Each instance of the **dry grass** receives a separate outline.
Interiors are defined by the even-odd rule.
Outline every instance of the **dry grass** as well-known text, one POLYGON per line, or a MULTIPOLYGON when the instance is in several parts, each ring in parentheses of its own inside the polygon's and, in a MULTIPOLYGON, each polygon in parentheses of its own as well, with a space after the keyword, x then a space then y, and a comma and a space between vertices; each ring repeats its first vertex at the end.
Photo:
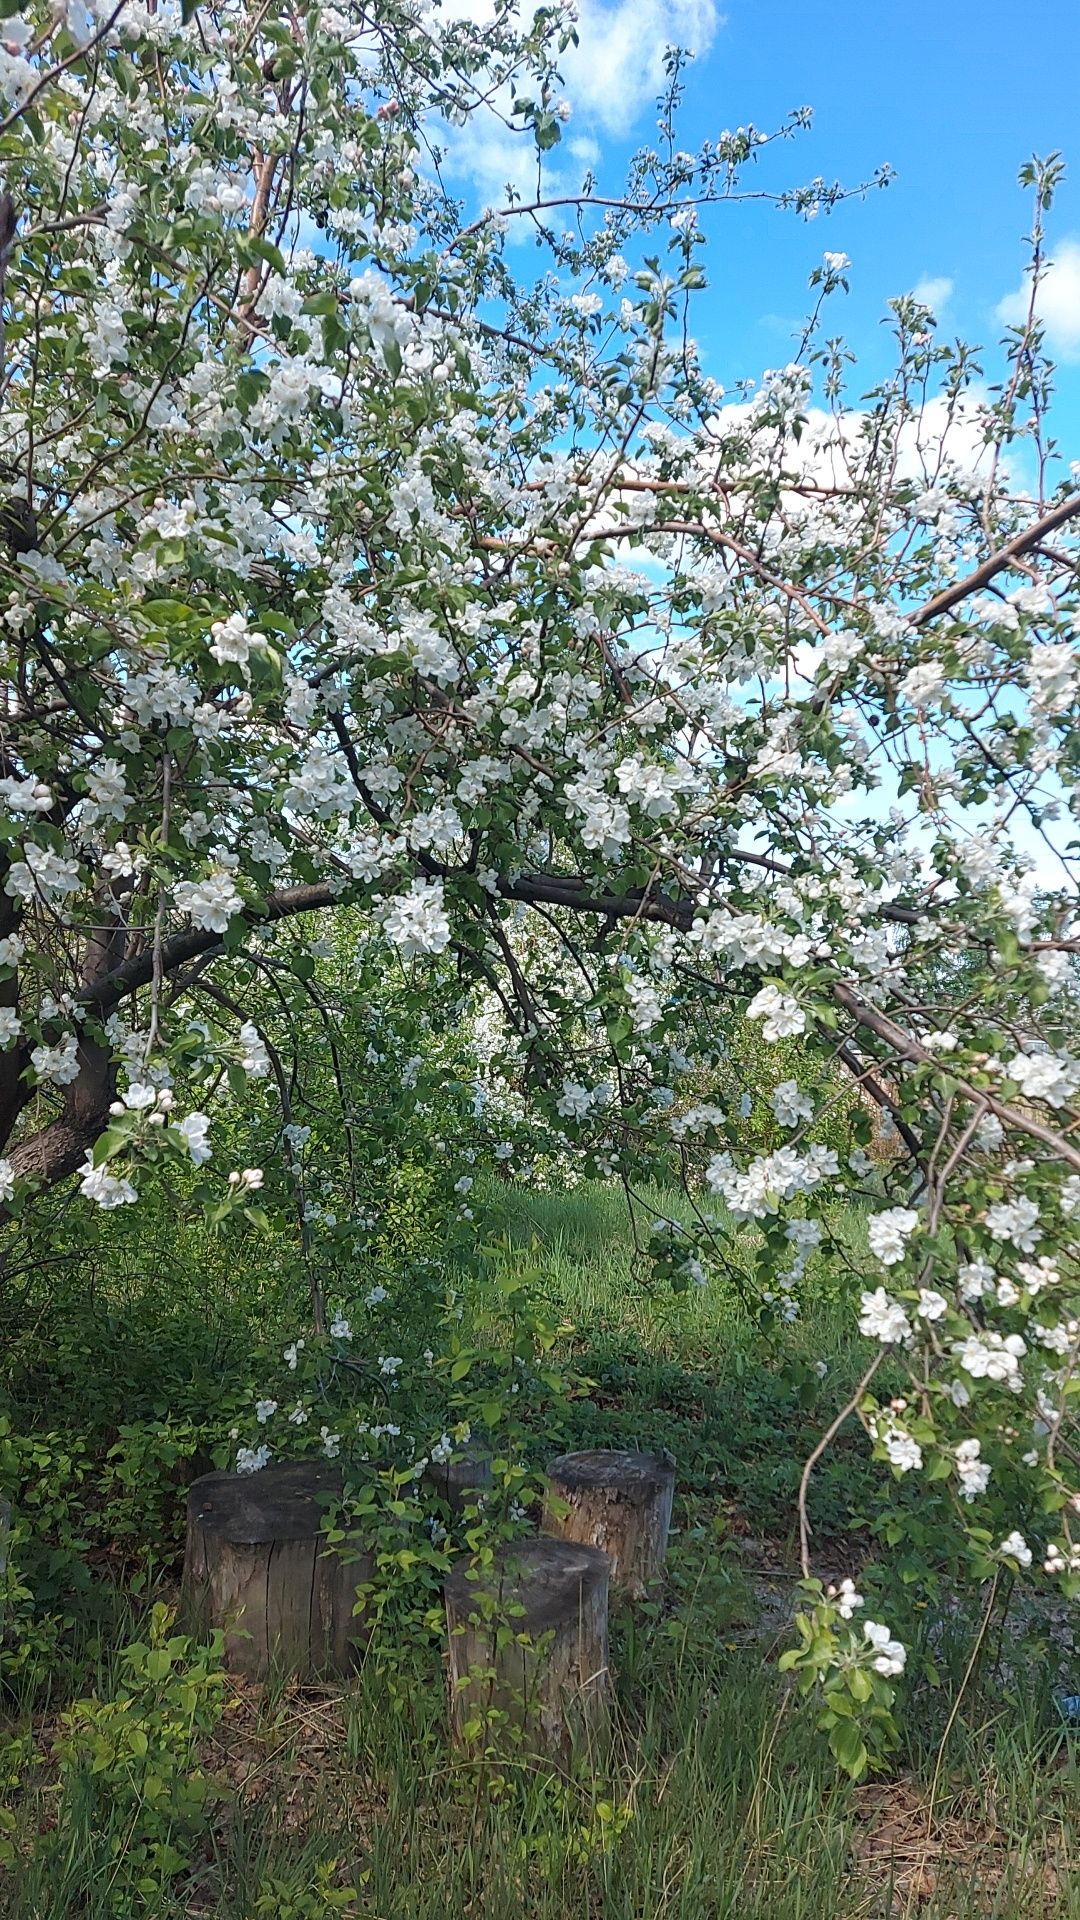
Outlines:
POLYGON ((853 1791, 853 1861, 872 1904, 866 1911, 893 1920, 909 1920, 932 1907, 934 1920, 966 1920, 973 1910, 1002 1913, 1001 1896, 1016 1896, 1015 1920, 1060 1920, 1069 1879, 1077 1870, 1065 1826, 1052 1815, 1052 1795, 1048 1790, 1047 1823, 1037 1835, 1021 1835, 998 1818, 993 1792, 981 1795, 972 1790, 952 1795, 946 1807, 931 1805, 928 1788, 909 1779, 864 1784, 853 1791))

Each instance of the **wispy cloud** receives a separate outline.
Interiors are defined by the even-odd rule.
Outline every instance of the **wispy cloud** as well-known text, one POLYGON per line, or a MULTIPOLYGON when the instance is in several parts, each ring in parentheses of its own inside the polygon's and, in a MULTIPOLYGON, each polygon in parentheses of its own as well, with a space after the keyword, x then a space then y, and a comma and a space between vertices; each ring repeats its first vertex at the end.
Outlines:
MULTIPOLYGON (((1036 292, 1035 310, 1045 329, 1046 341, 1052 352, 1063 361, 1080 361, 1080 241, 1065 240, 1051 259, 1036 292)), ((1031 276, 1026 274, 1021 286, 1000 301, 995 310, 996 318, 1005 325, 1022 325, 1028 315, 1031 298, 1031 276)))
MULTIPOLYGON (((663 87, 665 49, 675 44, 702 56, 708 52, 723 21, 714 0, 578 0, 578 45, 567 49, 560 62, 571 125, 560 146, 543 159, 546 192, 575 191, 584 172, 600 162, 603 137, 627 137, 663 87)), ((466 130, 445 143, 447 169, 456 180, 469 180, 486 206, 502 202, 507 182, 527 198, 536 189, 538 156, 530 136, 513 134, 493 112, 473 114, 466 130)), ((482 23, 490 10, 489 0, 451 0, 450 11, 482 23)), ((501 105, 508 113, 509 97, 501 105)))
POLYGON ((722 21, 713 0, 616 0, 616 4, 601 4, 599 0, 579 0, 578 19, 579 46, 564 55, 562 68, 574 114, 616 136, 630 132, 636 119, 651 103, 662 86, 664 51, 670 45, 684 46, 700 56, 708 52, 722 21))
POLYGON ((915 299, 932 310, 937 315, 941 313, 950 301, 954 288, 954 281, 946 276, 923 276, 916 284, 912 291, 915 299))

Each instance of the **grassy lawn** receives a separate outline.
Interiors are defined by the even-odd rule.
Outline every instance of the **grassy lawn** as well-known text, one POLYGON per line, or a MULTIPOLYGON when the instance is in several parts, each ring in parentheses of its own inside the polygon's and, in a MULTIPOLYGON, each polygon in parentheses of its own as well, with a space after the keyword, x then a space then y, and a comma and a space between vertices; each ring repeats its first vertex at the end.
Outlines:
MULTIPOLYGON (((777 1336, 769 1369, 733 1286, 661 1298, 645 1282, 618 1193, 582 1188, 567 1195, 504 1195, 501 1230, 518 1247, 534 1246, 543 1291, 567 1325, 560 1356, 588 1379, 551 1434, 536 1436, 537 1455, 572 1446, 667 1445, 678 1459, 679 1489, 666 1595, 613 1621, 614 1741, 568 1779, 553 1777, 526 1760, 466 1764, 448 1746, 441 1645, 436 1633, 417 1633, 390 1670, 365 1669, 352 1689, 260 1690, 230 1683, 197 1743, 208 1796, 185 1830, 177 1791, 174 1873, 147 1859, 142 1893, 120 1864, 141 1828, 114 1758, 95 1775, 64 1773, 63 1692, 9 1695, 0 1731, 0 1777, 15 1822, 0 1908, 12 1920, 122 1920, 126 1914, 320 1920, 336 1912, 378 1920, 593 1920, 878 1920, 901 1914, 944 1920, 1080 1920, 1080 1779, 1075 1742, 1052 1707, 1058 1675, 1043 1622, 993 1645, 943 1737, 969 1661, 974 1622, 913 1586, 903 1630, 913 1650, 903 1746, 887 1773, 853 1788, 835 1773, 808 1709, 786 1686, 774 1659, 793 1587, 792 1504, 801 1459, 857 1374, 850 1312, 811 1268, 803 1317, 777 1336)), ((857 1567, 872 1551, 877 1476, 860 1433, 851 1434, 822 1468, 812 1509, 825 1568, 857 1567)), ((120 1648, 145 1632, 148 1602, 175 1594, 175 1561, 141 1594, 127 1594, 88 1643, 80 1688, 109 1703, 127 1669, 120 1648)), ((104 1721, 83 1736, 115 1742, 104 1721)), ((178 1690, 169 1711, 188 1711, 178 1690)))

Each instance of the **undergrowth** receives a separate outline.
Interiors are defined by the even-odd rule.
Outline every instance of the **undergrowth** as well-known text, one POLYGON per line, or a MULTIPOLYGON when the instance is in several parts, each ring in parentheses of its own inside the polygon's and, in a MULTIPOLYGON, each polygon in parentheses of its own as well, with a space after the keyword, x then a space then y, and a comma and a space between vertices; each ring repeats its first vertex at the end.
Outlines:
MULTIPOLYGON (((557 1356, 578 1382, 546 1430, 526 1436, 534 1464, 568 1446, 666 1445, 678 1459, 679 1493, 664 1596, 613 1621, 614 1733, 611 1748, 563 1779, 523 1761, 463 1761, 448 1747, 441 1635, 417 1615, 395 1643, 393 1613, 353 1687, 256 1691, 223 1675, 215 1650, 188 1642, 174 1618, 186 1490, 250 1391, 253 1344, 295 1334, 297 1305, 258 1242, 234 1243, 212 1264, 181 1238, 163 1236, 146 1270, 133 1260, 74 1299, 60 1274, 12 1320, 3 1387, 0 1478, 18 1504, 0 1726, 0 1911, 10 1919, 289 1919, 452 1920, 612 1916, 612 1920, 853 1920, 917 1913, 929 1920, 1080 1920, 1076 1859, 1077 1754, 1054 1700, 1077 1672, 1063 1623, 1000 1610, 970 1665, 980 1595, 968 1606, 921 1550, 917 1504, 889 1563, 907 1571, 905 1741, 886 1772, 853 1788, 828 1760, 809 1707, 791 1692, 776 1665, 796 1585, 792 1535, 797 1466, 857 1375, 851 1315, 830 1272, 810 1270, 802 1319, 762 1334, 734 1282, 675 1297, 648 1284, 618 1192, 592 1187, 556 1195, 492 1190, 502 1241, 529 1250, 546 1303, 563 1326, 557 1356)), ((814 1540, 827 1576, 856 1568, 871 1595, 883 1547, 868 1447, 858 1429, 846 1434, 813 1483, 814 1540)))

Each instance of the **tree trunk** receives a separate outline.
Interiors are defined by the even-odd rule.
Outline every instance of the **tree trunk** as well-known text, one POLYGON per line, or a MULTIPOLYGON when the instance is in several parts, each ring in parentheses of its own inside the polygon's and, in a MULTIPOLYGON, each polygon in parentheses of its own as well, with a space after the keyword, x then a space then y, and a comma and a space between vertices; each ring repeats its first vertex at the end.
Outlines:
POLYGON ((446 1461, 438 1462, 430 1459, 424 1473, 424 1479, 446 1503, 456 1515, 460 1515, 467 1505, 474 1505, 492 1486, 492 1468, 490 1455, 460 1451, 446 1461))
POLYGON ((608 1705, 608 1566, 605 1556, 593 1548, 545 1538, 512 1543, 497 1551, 493 1565, 479 1569, 463 1566, 451 1573, 445 1587, 451 1690, 451 1723, 456 1743, 467 1748, 511 1745, 564 1765, 582 1739, 592 1748, 605 1731, 608 1705))
POLYGON ((668 1452, 636 1452, 597 1450, 560 1455, 548 1463, 547 1471, 548 1488, 541 1525, 544 1532, 601 1549, 609 1557, 612 1589, 635 1599, 643 1598, 662 1575, 671 1519, 676 1465, 668 1452))
POLYGON ((273 1670, 311 1680, 347 1674, 355 1665, 371 1631, 363 1615, 354 1616, 357 1587, 374 1576, 374 1557, 357 1535, 336 1549, 325 1546, 322 1524, 342 1489, 340 1471, 311 1461, 274 1464, 255 1474, 211 1473, 197 1480, 189 1490, 184 1582, 184 1615, 196 1630, 224 1629, 225 1665, 232 1671, 263 1681, 273 1670))

